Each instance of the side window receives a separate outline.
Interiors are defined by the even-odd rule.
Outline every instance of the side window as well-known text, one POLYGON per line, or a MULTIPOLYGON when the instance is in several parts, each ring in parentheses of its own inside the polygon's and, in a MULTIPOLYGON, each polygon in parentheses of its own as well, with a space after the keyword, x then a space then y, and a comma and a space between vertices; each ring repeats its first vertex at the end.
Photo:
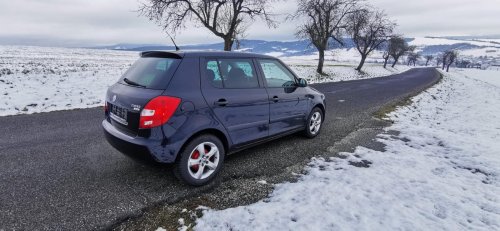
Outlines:
POLYGON ((257 61, 260 65, 264 74, 265 79, 268 87, 289 87, 295 85, 295 78, 291 72, 287 69, 279 62, 275 60, 268 60, 262 59, 257 61))
POLYGON ((258 88, 259 86, 258 79, 255 73, 255 70, 251 59, 218 59, 216 60, 208 60, 206 70, 207 68, 207 76, 211 82, 213 86, 220 88, 234 88, 238 89, 245 88, 258 88))
POLYGON ((207 61, 206 70, 206 75, 210 83, 215 87, 219 88, 223 88, 223 84, 221 75, 220 74, 219 65, 217 60, 209 60, 207 61))

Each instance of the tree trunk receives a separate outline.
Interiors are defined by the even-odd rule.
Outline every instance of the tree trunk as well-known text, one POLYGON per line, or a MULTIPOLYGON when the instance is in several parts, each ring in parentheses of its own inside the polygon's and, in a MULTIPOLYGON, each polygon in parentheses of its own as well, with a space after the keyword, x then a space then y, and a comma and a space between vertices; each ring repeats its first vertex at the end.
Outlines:
POLYGON ((444 70, 446 66, 446 62, 444 61, 443 60, 442 70, 444 70))
POLYGON ((324 57, 325 53, 324 50, 319 50, 319 56, 317 69, 317 73, 322 74, 323 76, 324 72, 323 74, 324 57))
POLYGON ((230 37, 226 38, 224 38, 224 51, 231 51, 232 49, 232 47, 234 40, 230 37))
POLYGON ((384 59, 384 66, 382 67, 386 68, 388 61, 389 57, 385 58, 384 59))
POLYGON ((235 41, 236 43, 236 50, 239 50, 241 47, 241 40, 237 40, 235 41))
POLYGON ((397 60, 395 57, 393 64, 392 63, 392 68, 394 68, 398 61, 398 57, 397 60))
POLYGON ((447 64, 446 72, 449 72, 449 68, 451 64, 449 64, 448 66, 447 64))
MULTIPOLYGON (((361 55, 361 60, 357 68, 356 69, 357 71, 361 71, 362 68, 364 64, 367 57, 366 55, 361 55)), ((385 65, 384 66, 385 68, 385 65)))
POLYGON ((425 65, 427 68, 429 61, 429 60, 427 60, 425 65))

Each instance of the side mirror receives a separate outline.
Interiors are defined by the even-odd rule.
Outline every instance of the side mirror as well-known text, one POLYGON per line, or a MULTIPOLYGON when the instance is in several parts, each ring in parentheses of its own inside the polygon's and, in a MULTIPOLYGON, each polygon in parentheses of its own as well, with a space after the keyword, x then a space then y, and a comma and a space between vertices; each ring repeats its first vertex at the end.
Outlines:
POLYGON ((298 87, 306 87, 308 84, 306 80, 302 78, 299 78, 298 81, 298 87))

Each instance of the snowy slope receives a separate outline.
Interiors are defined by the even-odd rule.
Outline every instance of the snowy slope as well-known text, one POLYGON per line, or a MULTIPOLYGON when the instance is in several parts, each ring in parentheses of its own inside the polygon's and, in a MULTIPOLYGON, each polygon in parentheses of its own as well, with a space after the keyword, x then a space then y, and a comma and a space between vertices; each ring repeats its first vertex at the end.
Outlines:
MULTIPOLYGON (((457 75, 467 76, 467 77, 475 79, 484 82, 497 86, 500 88, 500 71, 487 70, 487 71, 475 69, 457 69, 453 72, 457 75)), ((500 106, 500 105, 494 105, 496 106, 500 106)))
POLYGON ((440 84, 413 98, 412 105, 399 108, 388 116, 396 123, 386 130, 400 131, 398 135, 381 134, 377 139, 386 145, 385 153, 358 146, 354 153, 339 153, 343 157, 329 159, 313 158, 306 168, 307 172, 297 183, 278 184, 268 199, 250 205, 218 211, 207 209, 196 223, 195 230, 500 230, 500 142, 500 85, 483 82, 476 79, 486 79, 499 73, 461 71, 447 75, 440 84), (368 168, 354 167, 351 162, 371 163, 368 168))

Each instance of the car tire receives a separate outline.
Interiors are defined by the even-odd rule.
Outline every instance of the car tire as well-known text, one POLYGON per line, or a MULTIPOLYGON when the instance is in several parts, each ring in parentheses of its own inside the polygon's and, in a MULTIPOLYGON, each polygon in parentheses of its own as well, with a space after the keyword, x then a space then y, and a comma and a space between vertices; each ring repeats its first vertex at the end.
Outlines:
POLYGON ((220 139, 215 136, 206 134, 199 136, 191 140, 182 150, 179 154, 180 155, 174 166, 174 173, 178 179, 189 185, 196 186, 200 186, 210 183, 218 174, 222 167, 225 155, 224 147, 220 139))
POLYGON ((324 120, 324 116, 323 112, 320 108, 316 107, 314 107, 310 113, 307 119, 306 126, 304 133, 306 137, 310 138, 314 138, 315 137, 320 133, 322 125, 324 120))

